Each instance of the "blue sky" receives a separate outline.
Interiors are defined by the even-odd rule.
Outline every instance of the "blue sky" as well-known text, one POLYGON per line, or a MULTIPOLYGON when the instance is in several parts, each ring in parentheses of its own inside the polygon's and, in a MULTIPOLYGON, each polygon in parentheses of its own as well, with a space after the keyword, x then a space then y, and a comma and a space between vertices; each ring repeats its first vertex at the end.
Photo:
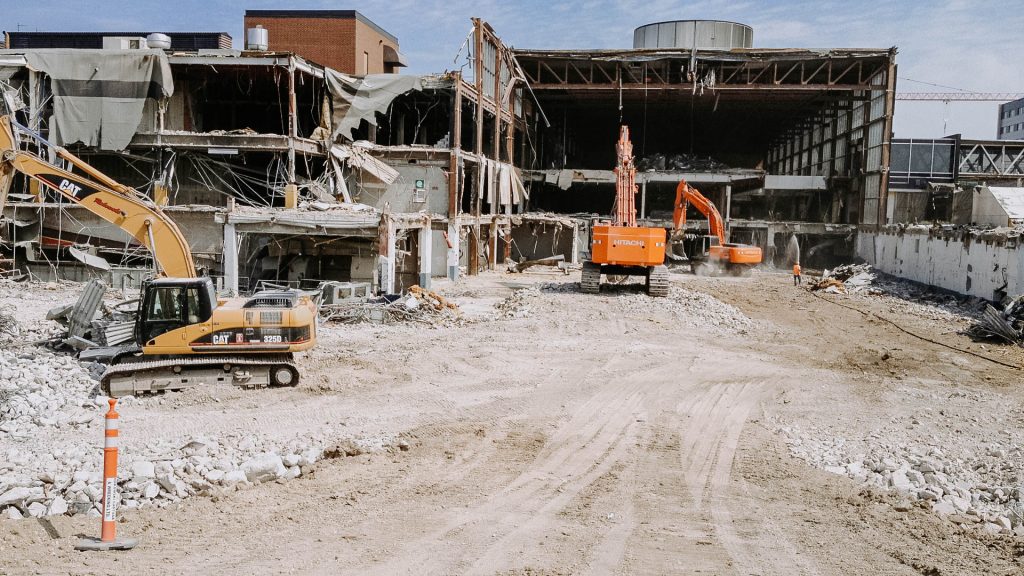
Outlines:
MULTIPOLYGON (((412 73, 437 72, 457 67, 452 60, 471 27, 470 16, 486 19, 508 45, 527 48, 629 48, 635 26, 663 20, 699 18, 731 20, 753 25, 755 47, 899 47, 899 91, 948 91, 942 88, 911 82, 916 80, 977 91, 1024 93, 1024 3, 1019 0, 986 1, 954 0, 906 0, 901 2, 812 0, 747 1, 743 0, 582 0, 577 2, 485 0, 365 0, 357 2, 318 0, 281 1, 169 0, 154 2, 139 0, 0 0, 0 30, 80 31, 157 30, 227 31, 239 46, 243 39, 243 16, 245 9, 356 9, 398 37, 412 73)), ((975 138, 995 138, 996 103, 899 103, 896 110, 896 137, 934 137, 959 132, 975 138)))

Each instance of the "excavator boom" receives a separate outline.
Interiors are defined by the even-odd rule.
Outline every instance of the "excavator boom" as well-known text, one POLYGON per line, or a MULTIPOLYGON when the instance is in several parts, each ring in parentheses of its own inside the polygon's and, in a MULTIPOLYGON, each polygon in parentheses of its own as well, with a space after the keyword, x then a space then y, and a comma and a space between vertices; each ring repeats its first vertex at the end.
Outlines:
POLYGON ((144 282, 135 329, 136 345, 114 347, 95 354, 108 354, 111 363, 101 378, 101 385, 113 396, 188 387, 208 383, 231 383, 243 387, 294 386, 300 377, 291 354, 312 348, 316 342, 316 305, 308 295, 288 291, 256 294, 253 298, 218 299, 212 278, 197 275, 188 243, 174 222, 153 202, 132 188, 119 184, 65 150, 54 146, 6 116, 0 118, 0 201, 16 172, 21 172, 128 233, 151 252, 164 277, 144 282), (21 149, 17 134, 23 132, 56 150, 57 155, 74 166, 80 174, 52 165, 35 154, 21 149))
MULTIPOLYGON (((724 221, 721 215, 713 203, 696 189, 688 184, 685 180, 681 180, 677 187, 673 218, 673 239, 685 234, 686 212, 688 204, 693 204, 697 210, 707 217, 709 224, 709 235, 689 243, 690 259, 698 263, 704 263, 708 260, 721 262, 735 270, 741 270, 762 263, 762 250, 756 246, 726 243, 724 221), (708 239, 718 240, 709 243, 708 239)), ((684 245, 689 241, 684 240, 684 245)))
POLYGON ((725 245, 725 232, 723 218, 713 203, 704 196, 695 188, 689 185, 685 180, 681 180, 677 186, 673 220, 674 232, 682 231, 685 225, 687 204, 691 204, 708 219, 710 232, 711 235, 717 236, 720 244, 725 245))
POLYGON ((18 171, 52 189, 129 234, 152 253, 163 275, 174 278, 196 278, 197 274, 188 244, 175 223, 154 204, 131 188, 118 184, 62 148, 56 148, 60 156, 87 174, 79 175, 50 164, 35 154, 21 150, 15 135, 16 123, 7 115, 0 118, 0 185, 0 193, 5 195, 14 171, 18 171))
POLYGON ((614 171, 616 175, 616 187, 615 210, 613 226, 636 227, 636 215, 635 202, 636 188, 635 179, 636 169, 634 163, 633 150, 628 126, 620 126, 620 138, 616 145, 618 163, 614 171))

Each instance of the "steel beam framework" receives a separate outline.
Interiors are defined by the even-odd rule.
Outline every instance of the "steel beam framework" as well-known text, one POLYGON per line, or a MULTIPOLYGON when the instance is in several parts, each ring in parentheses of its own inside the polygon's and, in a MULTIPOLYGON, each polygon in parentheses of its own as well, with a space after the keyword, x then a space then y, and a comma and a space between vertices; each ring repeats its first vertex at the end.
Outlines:
POLYGON ((1019 141, 1003 143, 962 141, 958 149, 958 157, 957 162, 959 177, 1024 177, 1024 142, 1019 141))

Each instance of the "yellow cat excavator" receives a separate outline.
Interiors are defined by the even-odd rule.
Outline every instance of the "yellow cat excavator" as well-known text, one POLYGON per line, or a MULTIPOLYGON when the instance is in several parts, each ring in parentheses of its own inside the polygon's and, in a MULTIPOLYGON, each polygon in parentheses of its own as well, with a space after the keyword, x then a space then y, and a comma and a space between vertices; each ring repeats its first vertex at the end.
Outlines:
POLYGON ((148 197, 109 178, 66 150, 49 143, 8 116, 0 117, 0 198, 5 196, 16 171, 37 181, 121 229, 151 251, 160 273, 157 278, 144 283, 135 326, 135 342, 112 355, 112 362, 102 377, 102 386, 113 397, 143 392, 184 388, 207 383, 222 382, 246 387, 295 386, 299 376, 292 354, 312 348, 316 342, 316 304, 307 296, 294 291, 260 292, 249 298, 218 299, 211 277, 198 276, 188 244, 175 223, 148 197), (54 165, 21 148, 16 134, 25 134, 54 149, 59 157, 83 173, 77 174, 54 165))

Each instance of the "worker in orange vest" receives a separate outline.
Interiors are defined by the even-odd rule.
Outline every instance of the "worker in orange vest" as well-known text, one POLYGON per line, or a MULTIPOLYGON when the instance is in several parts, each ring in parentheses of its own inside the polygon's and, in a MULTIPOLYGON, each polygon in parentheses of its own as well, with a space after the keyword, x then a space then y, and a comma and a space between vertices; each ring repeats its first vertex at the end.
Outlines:
POLYGON ((793 266, 794 286, 801 284, 801 267, 799 263, 795 262, 793 266))

